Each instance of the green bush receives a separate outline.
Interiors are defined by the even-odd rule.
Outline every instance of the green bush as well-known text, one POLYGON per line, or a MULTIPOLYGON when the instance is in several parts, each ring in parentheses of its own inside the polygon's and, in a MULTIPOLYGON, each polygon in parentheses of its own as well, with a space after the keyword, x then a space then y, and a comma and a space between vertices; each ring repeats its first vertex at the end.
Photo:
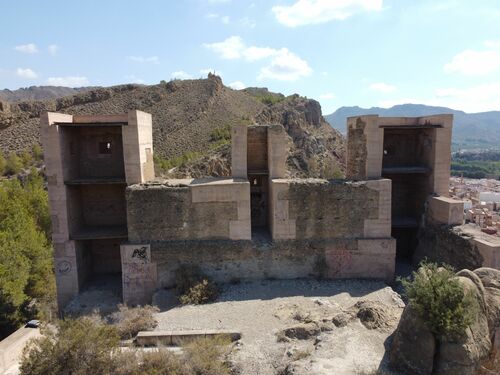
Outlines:
POLYGON ((469 325, 473 322, 478 309, 478 304, 474 297, 470 293, 466 293, 450 267, 439 267, 435 263, 422 262, 418 271, 414 272, 411 279, 407 279, 401 280, 405 288, 407 297, 421 315, 429 328, 439 338, 453 338, 461 335, 469 325))
POLYGON ((7 162, 2 152, 0 152, 0 176, 3 176, 5 174, 6 170, 7 162))
POLYGON ((32 154, 35 161, 39 161, 43 160, 43 151, 40 145, 39 144, 35 144, 32 148, 32 154))
POLYGON ((216 284, 212 282, 205 276, 201 272, 198 267, 182 265, 176 272, 175 276, 176 286, 176 290, 179 300, 183 304, 202 304, 210 302, 216 299, 218 294, 218 290, 216 284))
POLYGON ((19 173, 23 167, 23 163, 22 159, 15 153, 14 152, 10 153, 7 159, 6 168, 6 173, 10 175, 13 175, 19 173))
POLYGON ((46 330, 41 338, 36 339, 25 348, 21 362, 20 371, 22 375, 72 374, 76 375, 97 374, 111 374, 113 367, 113 353, 118 348, 119 336, 115 328, 102 324, 98 324, 93 320, 85 318, 74 320, 60 321, 57 330, 46 330))

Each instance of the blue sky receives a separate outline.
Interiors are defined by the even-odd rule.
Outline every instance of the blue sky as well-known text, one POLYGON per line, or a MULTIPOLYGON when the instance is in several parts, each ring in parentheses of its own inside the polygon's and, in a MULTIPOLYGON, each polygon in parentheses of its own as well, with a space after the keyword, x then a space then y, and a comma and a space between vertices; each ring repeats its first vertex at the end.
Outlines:
POLYGON ((490 0, 203 0, 167 1, 151 0, 131 1, 119 0, 51 1, 6 0, 1 2, 0 65, 0 88, 14 89, 34 85, 63 85, 68 86, 111 85, 129 82, 152 84, 173 78, 201 78, 211 70, 222 76, 224 83, 233 87, 260 86, 286 94, 298 93, 319 100, 325 115, 344 105, 375 106, 389 106, 408 102, 447 106, 471 112, 500 109, 500 0, 490 0))

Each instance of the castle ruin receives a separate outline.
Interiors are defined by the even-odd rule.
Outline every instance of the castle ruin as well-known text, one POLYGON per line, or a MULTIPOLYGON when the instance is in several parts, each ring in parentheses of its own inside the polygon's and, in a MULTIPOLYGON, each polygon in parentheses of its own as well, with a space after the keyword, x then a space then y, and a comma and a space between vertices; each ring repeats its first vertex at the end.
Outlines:
POLYGON ((286 179, 287 135, 282 125, 256 126, 236 126, 232 128, 232 178, 155 180, 151 115, 135 110, 123 115, 80 116, 46 112, 41 121, 51 211, 59 309, 63 308, 95 276, 111 274, 121 277, 123 301, 128 304, 149 304, 156 289, 174 286, 174 273, 183 265, 197 265, 206 275, 219 282, 268 278, 285 279, 315 277, 332 278, 369 278, 390 281, 394 278, 396 257, 409 257, 415 248, 417 232, 425 213, 439 224, 460 224, 463 219, 463 203, 448 198, 448 183, 450 171, 452 115, 444 115, 414 118, 384 118, 374 115, 348 118, 347 159, 346 180, 286 179))

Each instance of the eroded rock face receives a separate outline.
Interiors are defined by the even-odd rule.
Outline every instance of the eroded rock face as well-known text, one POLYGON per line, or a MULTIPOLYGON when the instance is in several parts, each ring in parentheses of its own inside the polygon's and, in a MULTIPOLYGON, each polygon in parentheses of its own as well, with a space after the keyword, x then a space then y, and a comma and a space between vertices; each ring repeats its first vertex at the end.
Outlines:
MULTIPOLYGON (((480 268, 473 272, 468 270, 463 270, 457 273, 458 280, 462 284, 464 289, 472 294, 478 302, 478 312, 475 320, 460 338, 438 340, 428 328, 418 312, 410 303, 405 309, 393 338, 393 342, 390 351, 390 361, 391 367, 404 374, 475 375, 484 365, 493 366, 493 371, 500 371, 498 364, 490 359, 498 349, 493 346, 500 323, 500 270, 480 268)), ((484 373, 491 370, 486 369, 484 373)))
POLYGON ((434 336, 425 324, 423 320, 413 306, 410 303, 404 310, 397 328, 394 335, 390 355, 390 363, 391 367, 404 374, 429 375, 432 373, 435 348, 435 341, 434 336))

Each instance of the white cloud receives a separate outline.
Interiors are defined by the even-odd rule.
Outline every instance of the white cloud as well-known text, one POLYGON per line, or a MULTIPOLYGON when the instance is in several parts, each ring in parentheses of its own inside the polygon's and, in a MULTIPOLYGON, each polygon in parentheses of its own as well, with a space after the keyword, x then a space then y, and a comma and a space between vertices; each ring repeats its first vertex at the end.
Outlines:
POLYGON ((289 27, 293 27, 312 24, 318 24, 328 22, 334 20, 343 20, 350 17, 356 13, 364 11, 378 11, 382 10, 383 4, 383 0, 339 0, 335 1, 331 0, 298 0, 293 5, 287 6, 276 6, 272 7, 272 11, 279 23, 289 27))
POLYGON ((207 13, 209 14, 205 14, 205 18, 209 19, 218 18, 219 16, 218 14, 214 13, 207 13))
POLYGON ((277 49, 269 47, 265 47, 253 46, 247 47, 243 41, 239 36, 231 36, 223 41, 214 43, 205 43, 203 46, 215 52, 223 59, 238 59, 242 58, 249 62, 253 62, 264 59, 271 59, 268 65, 260 69, 258 80, 269 79, 273 79, 287 81, 294 81, 301 77, 310 75, 312 70, 308 63, 290 51, 286 48, 277 49))
POLYGON ((485 47, 490 48, 500 48, 500 40, 496 41, 486 41, 483 43, 485 47))
POLYGON ((57 53, 59 49, 59 48, 56 44, 52 44, 48 46, 48 51, 50 55, 55 56, 57 53))
POLYGON ((172 72, 171 77, 173 79, 191 79, 193 78, 190 74, 186 72, 181 70, 182 71, 178 71, 172 72))
POLYGON ((32 69, 28 68, 17 68, 16 73, 18 76, 27 79, 33 79, 37 78, 37 75, 32 69))
POLYGON ((221 18, 221 22, 224 24, 229 24, 230 18, 229 16, 222 16, 221 18))
POLYGON ((393 85, 388 84, 383 82, 376 82, 378 83, 373 83, 369 85, 369 89, 380 92, 385 93, 389 93, 393 92, 397 90, 397 87, 393 85))
POLYGON ((256 26, 256 21, 247 17, 244 17, 240 19, 239 22, 241 26, 251 28, 255 28, 256 26))
POLYGON ((229 24, 230 22, 230 17, 228 16, 222 16, 216 13, 207 13, 206 15, 205 13, 205 18, 210 19, 214 19, 219 20, 224 24, 229 24))
POLYGON ((220 55, 221 58, 226 59, 237 59, 241 57, 242 52, 245 48, 244 44, 242 40, 239 36, 231 36, 221 42, 211 43, 204 43, 203 46, 211 50, 220 55))
POLYGON ((312 70, 307 62, 285 48, 282 48, 276 56, 272 58, 270 64, 267 66, 262 68, 258 77, 259 80, 268 79, 272 79, 284 81, 294 81, 300 78, 311 74, 312 70))
POLYGON ((228 84, 229 87, 235 90, 241 90, 247 87, 243 82, 239 81, 235 81, 228 84))
POLYGON ((87 77, 83 76, 66 76, 64 77, 49 77, 46 82, 50 85, 55 86, 59 86, 78 87, 90 85, 88 80, 87 77))
POLYGON ((159 64, 159 60, 158 56, 151 56, 147 57, 141 56, 128 56, 128 58, 131 62, 132 61, 140 63, 144 63, 159 64))
POLYGON ((147 83, 144 80, 139 78, 134 75, 127 75, 123 77, 130 83, 143 84, 147 83))
POLYGON ((30 54, 33 54, 38 52, 38 50, 37 46, 33 43, 27 43, 29 44, 19 45, 14 47, 15 50, 19 52, 30 54))
POLYGON ((447 73, 460 73, 466 75, 485 75, 500 70, 500 47, 500 42, 494 42, 490 41, 483 44, 491 49, 489 49, 480 51, 467 49, 454 56, 451 61, 444 66, 444 71, 447 73))
POLYGON ((320 99, 325 100, 332 100, 336 98, 335 94, 330 92, 326 93, 320 95, 320 99))
POLYGON ((478 112, 500 110, 500 81, 499 81, 466 88, 443 88, 435 90, 434 95, 430 98, 404 98, 393 100, 382 101, 378 104, 382 107, 390 107, 394 105, 411 103, 447 107, 471 113, 478 112))
POLYGON ((242 55, 244 56, 246 60, 251 62, 259 60, 273 56, 275 56, 281 53, 284 53, 286 49, 283 49, 279 50, 267 47, 262 47, 252 46, 243 50, 242 55))

